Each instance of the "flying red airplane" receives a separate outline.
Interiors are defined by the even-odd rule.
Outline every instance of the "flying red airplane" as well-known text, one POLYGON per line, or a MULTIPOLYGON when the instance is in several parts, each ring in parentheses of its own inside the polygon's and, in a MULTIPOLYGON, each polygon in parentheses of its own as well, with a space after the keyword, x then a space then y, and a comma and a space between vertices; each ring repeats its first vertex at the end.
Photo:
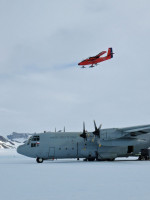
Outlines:
POLYGON ((82 65, 82 68, 85 68, 84 64, 85 65, 92 65, 89 67, 94 67, 94 65, 96 65, 100 62, 111 59, 112 57, 113 59, 113 53, 114 55, 112 48, 108 48, 108 51, 107 56, 103 57, 101 57, 102 55, 106 53, 106 51, 103 51, 96 55, 97 56, 90 57, 84 60, 79 63, 78 64, 78 65, 82 65))

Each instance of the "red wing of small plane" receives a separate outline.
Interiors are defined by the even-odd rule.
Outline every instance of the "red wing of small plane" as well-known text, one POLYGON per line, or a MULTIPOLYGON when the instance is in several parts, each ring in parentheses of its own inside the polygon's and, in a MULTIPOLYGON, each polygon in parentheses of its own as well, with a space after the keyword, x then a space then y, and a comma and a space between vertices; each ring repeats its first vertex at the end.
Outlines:
POLYGON ((97 56, 90 57, 84 60, 77 64, 81 66, 83 67, 81 68, 85 68, 84 65, 90 65, 90 67, 94 67, 94 65, 98 65, 97 64, 106 60, 108 60, 112 58, 113 58, 113 52, 112 48, 108 48, 108 51, 106 56, 105 57, 101 57, 102 55, 106 53, 106 51, 103 51, 96 55, 97 56))

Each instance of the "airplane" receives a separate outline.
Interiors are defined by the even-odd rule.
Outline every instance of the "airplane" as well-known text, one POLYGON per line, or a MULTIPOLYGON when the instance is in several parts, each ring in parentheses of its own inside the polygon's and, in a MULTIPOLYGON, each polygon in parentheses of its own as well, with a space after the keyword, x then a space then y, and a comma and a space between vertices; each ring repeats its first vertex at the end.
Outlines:
POLYGON ((82 158, 86 161, 114 161, 118 157, 138 156, 138 159, 141 160, 148 159, 147 155, 142 155, 141 153, 143 149, 149 150, 148 149, 150 146, 150 125, 138 126, 123 128, 117 128, 101 129, 101 124, 98 128, 94 120, 94 124, 95 130, 92 132, 87 132, 85 128, 85 123, 83 123, 83 132, 46 132, 32 135, 23 145, 20 145, 17 149, 18 153, 29 157, 36 158, 37 163, 41 163, 45 160, 52 159, 52 160, 56 159, 75 158, 78 160, 82 158))
POLYGON ((90 57, 84 60, 77 64, 83 67, 80 68, 86 68, 85 65, 90 65, 90 68, 92 68, 99 63, 103 61, 108 60, 112 58, 113 58, 113 53, 114 55, 112 48, 108 48, 108 53, 105 51, 103 51, 96 55, 97 56, 90 57), (104 57, 100 57, 105 54, 106 53, 108 54, 104 57))

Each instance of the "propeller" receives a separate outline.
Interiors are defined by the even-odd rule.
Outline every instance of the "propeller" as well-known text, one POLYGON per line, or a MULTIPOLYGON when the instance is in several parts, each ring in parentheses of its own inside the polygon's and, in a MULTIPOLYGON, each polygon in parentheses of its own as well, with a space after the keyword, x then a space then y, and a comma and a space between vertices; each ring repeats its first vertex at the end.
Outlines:
POLYGON ((87 134, 85 130, 85 122, 83 122, 83 133, 79 135, 81 136, 79 137, 84 137, 82 138, 87 139, 87 134))
POLYGON ((98 129, 95 121, 94 119, 94 123, 95 131, 93 133, 94 135, 100 137, 100 130, 102 126, 102 125, 101 123, 98 129))

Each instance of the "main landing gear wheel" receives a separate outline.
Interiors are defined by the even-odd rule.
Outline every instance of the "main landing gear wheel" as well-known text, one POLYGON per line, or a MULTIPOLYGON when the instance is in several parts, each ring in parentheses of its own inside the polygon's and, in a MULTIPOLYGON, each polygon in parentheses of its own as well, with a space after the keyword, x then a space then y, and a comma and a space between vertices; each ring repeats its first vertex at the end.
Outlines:
POLYGON ((139 160, 143 161, 144 160, 149 160, 149 157, 148 156, 144 156, 140 155, 138 159, 139 160))
POLYGON ((37 163, 42 163, 43 162, 43 158, 36 158, 37 163))

